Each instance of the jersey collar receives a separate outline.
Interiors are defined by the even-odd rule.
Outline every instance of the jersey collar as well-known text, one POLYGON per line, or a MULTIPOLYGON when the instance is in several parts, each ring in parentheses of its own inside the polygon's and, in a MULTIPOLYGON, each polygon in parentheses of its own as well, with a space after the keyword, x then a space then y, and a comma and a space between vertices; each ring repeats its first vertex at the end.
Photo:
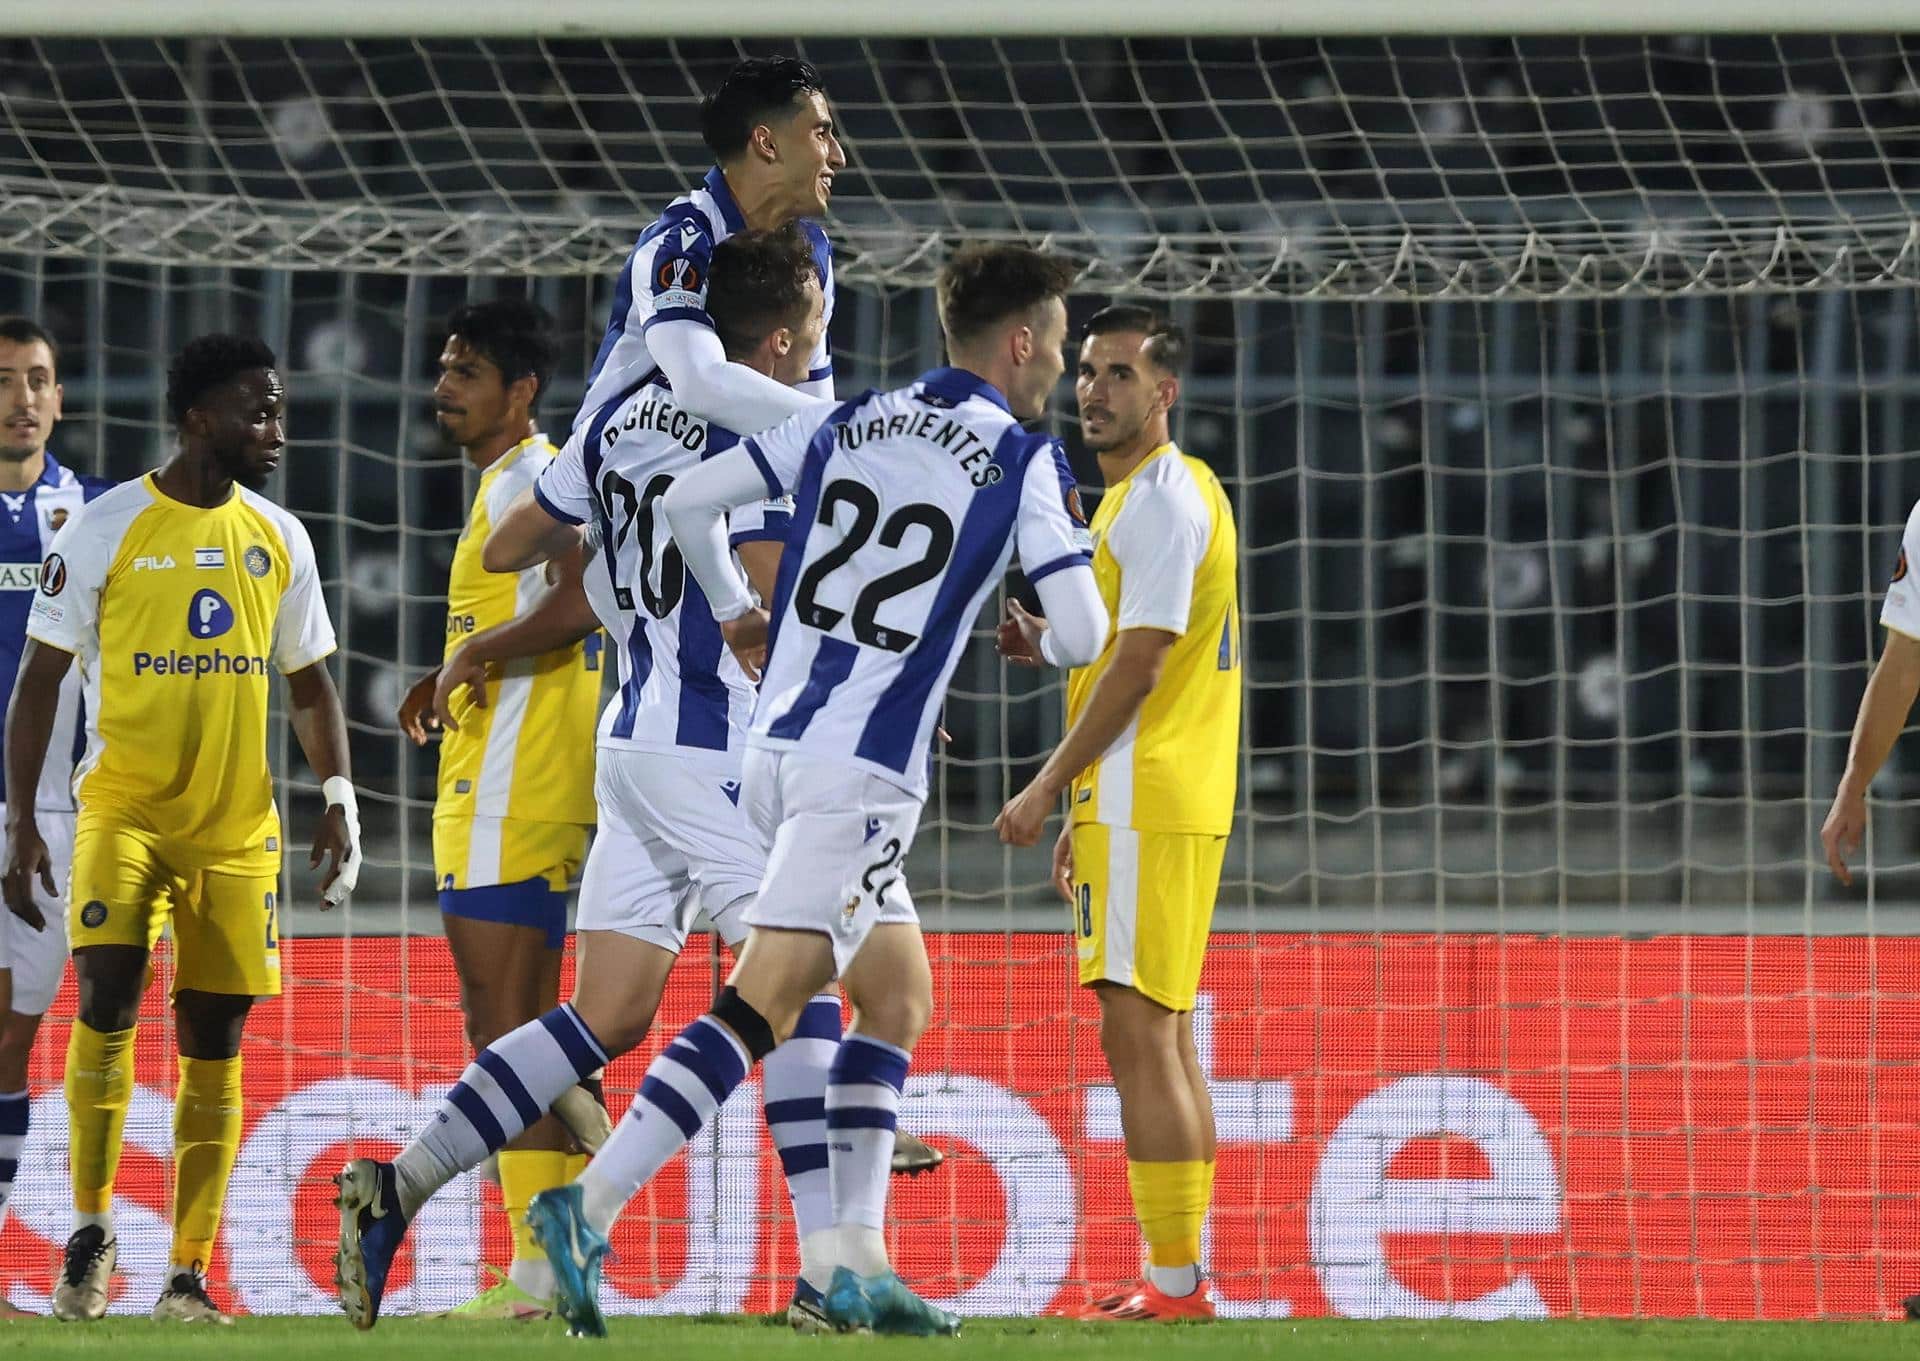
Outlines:
POLYGON ((546 437, 543 431, 536 431, 504 453, 487 471, 492 472, 509 467, 523 453, 531 446, 546 443, 546 437))
POLYGON ((727 184, 723 171, 716 165, 708 171, 703 182, 719 209, 729 234, 746 231, 746 221, 727 184))
POLYGON ((67 476, 67 471, 56 459, 49 448, 44 453, 44 462, 43 471, 35 486, 60 486, 67 476))
POLYGON ((971 397, 978 396, 1012 415, 1007 399, 999 389, 978 375, 966 370, 949 366, 935 369, 924 374, 920 380, 925 390, 937 396, 946 398, 957 404, 971 397))

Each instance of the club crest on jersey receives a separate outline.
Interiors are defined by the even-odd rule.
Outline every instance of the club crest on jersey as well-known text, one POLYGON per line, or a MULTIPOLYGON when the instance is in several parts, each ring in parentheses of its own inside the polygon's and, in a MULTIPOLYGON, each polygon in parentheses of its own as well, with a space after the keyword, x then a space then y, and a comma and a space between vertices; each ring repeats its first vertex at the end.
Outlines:
POLYGON ((1899 554, 1896 565, 1891 581, 1896 583, 1905 579, 1908 573, 1908 556, 1903 547, 1899 554))
POLYGON ((70 513, 68 509, 64 507, 52 509, 48 521, 50 529, 57 531, 65 524, 69 517, 70 513))
POLYGON ((257 579, 266 577, 271 569, 271 559, 264 547, 256 544, 248 546, 243 556, 244 566, 249 575, 257 579))
POLYGON ((52 553, 45 558, 41 566, 39 586, 42 594, 49 597, 58 596, 64 588, 67 580, 67 568, 60 554, 52 553))
POLYGON ((195 593, 189 605, 188 628, 191 635, 199 639, 208 639, 224 635, 234 626, 234 615, 230 606, 217 591, 203 588, 195 593))
POLYGON ((92 929, 97 929, 105 923, 108 915, 108 910, 104 902, 96 899, 86 903, 81 910, 80 916, 83 926, 92 929))

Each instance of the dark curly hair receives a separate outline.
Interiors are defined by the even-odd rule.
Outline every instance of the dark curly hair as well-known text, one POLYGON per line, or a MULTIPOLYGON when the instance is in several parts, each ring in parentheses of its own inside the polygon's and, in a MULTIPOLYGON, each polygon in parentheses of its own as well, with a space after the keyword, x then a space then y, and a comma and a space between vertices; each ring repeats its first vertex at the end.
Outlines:
POLYGON ((555 348, 552 336, 552 321, 545 309, 528 299, 508 297, 468 304, 453 310, 447 321, 447 334, 458 337, 498 368, 506 385, 531 375, 536 381, 536 390, 529 409, 537 408, 539 397, 545 391, 553 369, 555 348))
POLYGON ((167 400, 169 412, 176 426, 184 422, 185 416, 211 390, 247 372, 278 367, 274 351, 258 338, 215 332, 189 341, 173 359, 167 374, 167 400))
POLYGON ((713 248, 706 309, 730 359, 751 353, 770 331, 780 326, 798 327, 805 319, 808 280, 818 277, 811 244, 796 221, 772 230, 734 234, 713 248))
POLYGON ((701 134, 717 161, 725 162, 740 154, 747 145, 753 130, 771 115, 788 109, 806 93, 826 91, 819 71, 805 60, 788 56, 747 58, 735 64, 717 87, 702 100, 700 108, 701 134))

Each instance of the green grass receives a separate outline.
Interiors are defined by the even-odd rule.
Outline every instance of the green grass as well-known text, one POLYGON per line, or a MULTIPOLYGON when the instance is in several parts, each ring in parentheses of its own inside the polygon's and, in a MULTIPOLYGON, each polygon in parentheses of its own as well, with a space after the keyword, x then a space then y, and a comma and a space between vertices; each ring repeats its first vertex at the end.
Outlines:
POLYGON ((410 1361, 564 1358, 615 1361, 637 1356, 669 1361, 758 1361, 906 1355, 1043 1359, 1213 1361, 1270 1356, 1292 1361, 1536 1361, 1861 1361, 1920 1356, 1920 1326, 1885 1323, 1730 1323, 1573 1321, 1485 1324, 1313 1320, 1199 1325, 1083 1325, 1044 1320, 972 1320, 959 1341, 801 1337, 764 1318, 614 1320, 609 1347, 568 1339, 559 1325, 511 1325, 389 1319, 371 1334, 357 1334, 341 1319, 246 1318, 218 1332, 131 1319, 72 1327, 42 1320, 0 1321, 0 1358, 45 1361, 69 1357, 139 1361, 148 1357, 224 1357, 297 1361, 361 1357, 398 1357, 410 1361))

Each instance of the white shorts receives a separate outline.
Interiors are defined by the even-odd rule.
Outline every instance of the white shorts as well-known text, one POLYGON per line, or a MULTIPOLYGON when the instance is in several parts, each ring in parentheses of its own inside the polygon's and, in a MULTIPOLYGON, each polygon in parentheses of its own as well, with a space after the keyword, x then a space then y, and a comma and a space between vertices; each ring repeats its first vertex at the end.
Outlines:
POLYGON ((744 903, 758 891, 766 860, 764 848, 734 801, 740 794, 740 779, 715 763, 697 763, 667 753, 601 748, 597 751, 596 790, 598 828, 588 854, 580 890, 576 930, 615 931, 679 953, 699 911, 731 946, 745 939, 744 903))
POLYGON ((743 769, 743 804, 751 824, 770 844, 764 886, 746 915, 752 926, 814 931, 830 937, 837 972, 843 975, 875 925, 918 921, 902 870, 916 832, 924 801, 887 781, 850 765, 794 752, 748 748, 743 769))
MULTIPOLYGON (((36 877, 31 894, 46 920, 45 929, 37 931, 0 905, 0 969, 11 971, 12 1012, 35 1017, 45 1013, 58 990, 68 955, 67 932, 67 887, 71 867, 76 817, 75 813, 43 810, 35 814, 37 826, 49 849, 52 876, 59 892, 49 896, 36 877)), ((4 818, 4 807, 0 805, 0 819, 4 818)))

